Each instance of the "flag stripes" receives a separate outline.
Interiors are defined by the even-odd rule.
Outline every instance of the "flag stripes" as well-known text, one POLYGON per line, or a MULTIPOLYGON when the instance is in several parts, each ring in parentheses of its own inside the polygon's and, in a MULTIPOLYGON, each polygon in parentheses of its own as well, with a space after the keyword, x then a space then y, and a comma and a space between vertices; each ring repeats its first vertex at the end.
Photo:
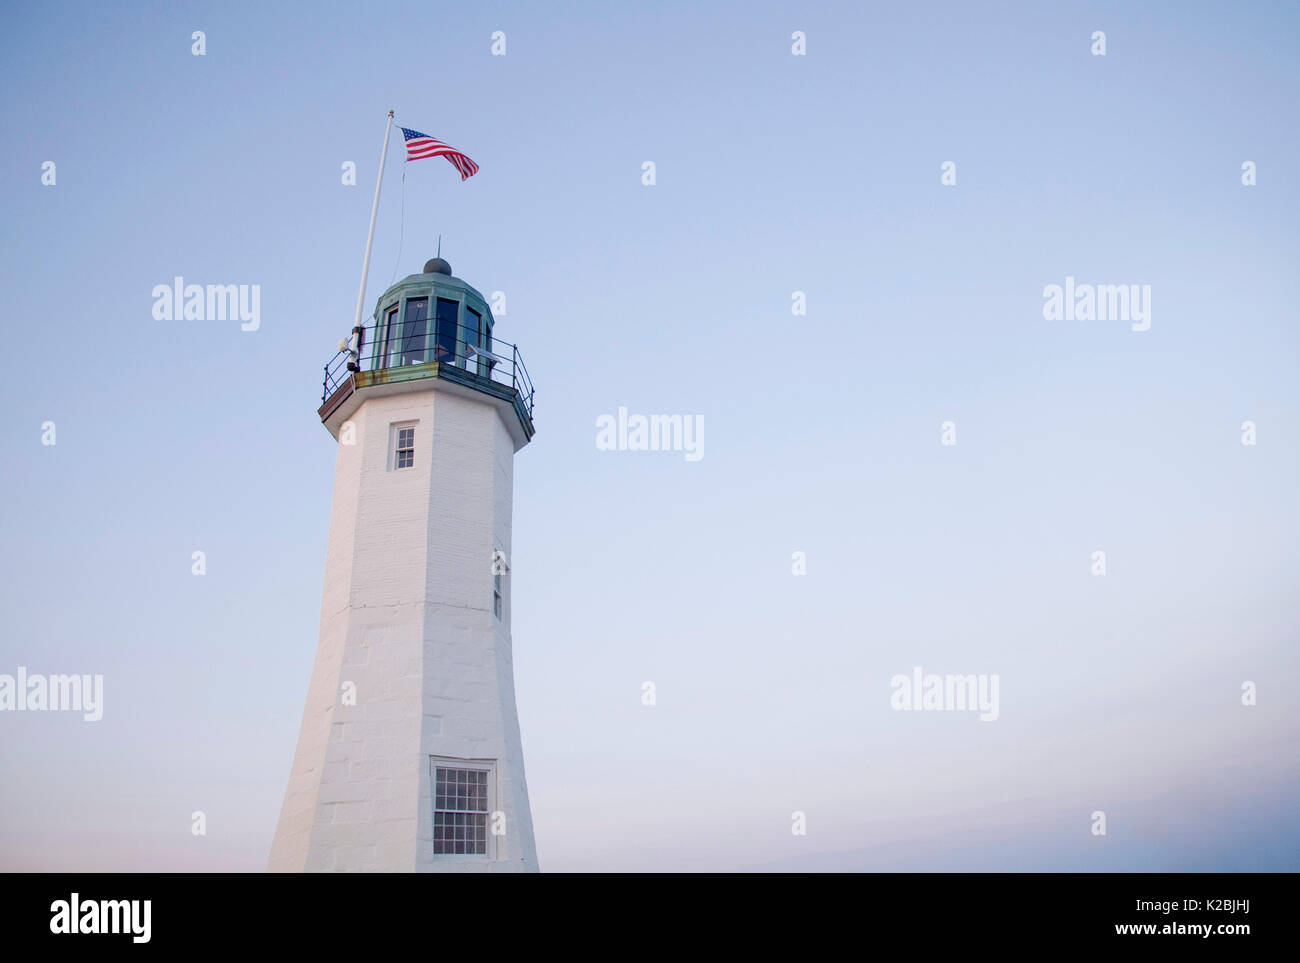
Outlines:
POLYGON ((461 175, 463 182, 479 170, 478 165, 465 154, 430 136, 414 130, 402 127, 407 153, 407 162, 430 157, 443 156, 454 166, 461 175))

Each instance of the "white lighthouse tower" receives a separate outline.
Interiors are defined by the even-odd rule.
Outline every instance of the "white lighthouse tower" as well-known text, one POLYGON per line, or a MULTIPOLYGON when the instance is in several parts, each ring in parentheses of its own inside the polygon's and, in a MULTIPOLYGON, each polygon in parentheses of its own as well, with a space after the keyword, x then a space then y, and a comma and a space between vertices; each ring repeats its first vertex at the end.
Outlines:
POLYGON ((493 336, 494 318, 483 296, 437 257, 383 293, 374 315, 326 370, 320 418, 338 443, 319 637, 297 748, 269 861, 270 871, 537 871, 537 863, 514 690, 510 615, 513 455, 531 439, 533 390, 517 350, 493 336))

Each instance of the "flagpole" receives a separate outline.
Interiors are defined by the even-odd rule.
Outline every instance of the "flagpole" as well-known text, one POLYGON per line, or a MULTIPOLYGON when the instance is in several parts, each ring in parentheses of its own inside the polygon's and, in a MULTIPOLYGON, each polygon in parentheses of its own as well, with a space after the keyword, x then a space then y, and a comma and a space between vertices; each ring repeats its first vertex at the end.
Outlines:
POLYGON ((360 328, 366 287, 379 199, 394 113, 390 108, 388 115, 385 137, 379 167, 379 171, 374 198, 363 262, 363 266, 355 318, 354 329, 360 328))

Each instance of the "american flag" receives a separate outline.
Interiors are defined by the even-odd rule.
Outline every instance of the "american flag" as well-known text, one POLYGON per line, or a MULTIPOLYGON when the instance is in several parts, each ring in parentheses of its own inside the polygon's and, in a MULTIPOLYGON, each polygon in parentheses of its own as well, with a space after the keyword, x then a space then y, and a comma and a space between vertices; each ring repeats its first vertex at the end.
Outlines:
POLYGON ((408 162, 429 157, 444 156, 461 173, 462 182, 477 172, 480 168, 471 158, 428 135, 402 126, 401 130, 404 136, 408 162))

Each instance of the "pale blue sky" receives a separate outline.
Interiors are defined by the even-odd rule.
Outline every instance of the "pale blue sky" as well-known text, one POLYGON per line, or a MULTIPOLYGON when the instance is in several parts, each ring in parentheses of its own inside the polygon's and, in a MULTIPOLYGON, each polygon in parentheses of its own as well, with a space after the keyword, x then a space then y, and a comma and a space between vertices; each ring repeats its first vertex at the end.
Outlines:
POLYGON ((537 438, 516 459, 513 601, 516 683, 542 869, 803 868, 1300 869, 1300 788, 1297 321, 1297 12, 1294 4, 653 4, 322 4, 302 14, 278 4, 7 5, 0 14, 0 218, 9 322, 4 379, 0 669, 105 674, 105 719, 0 712, 0 869, 263 869, 276 823, 314 655, 333 472, 333 444, 316 417, 322 367, 350 326, 385 114, 467 151, 482 167, 466 184, 441 159, 405 165, 393 135, 366 303, 442 247, 459 278, 509 298, 496 334, 520 346, 537 388, 537 438), (1001 719, 889 710, 889 677, 916 667, 1001 676, 1001 719), (703 415, 705 458, 596 451, 595 418, 618 410, 703 415), (179 275, 192 282, 261 284, 262 325, 152 320, 150 289, 179 275), (1065 280, 1152 285, 1152 326, 1043 320, 1042 288, 1065 280), (1095 809, 1109 814, 1105 841, 1087 832, 1095 809), (191 811, 207 812, 209 835, 190 836, 191 811), (957 422, 958 445, 939 445, 941 421, 957 422), (1242 681, 1258 683, 1259 705, 1240 706, 1242 681), (807 56, 790 55, 791 31, 807 31, 807 56), (1088 53, 1094 29, 1107 32, 1107 56, 1088 53), (492 31, 506 31, 508 55, 490 56, 492 31), (208 575, 190 575, 192 551, 207 552, 208 575), (791 576, 791 552, 807 552, 808 575, 791 576), (1240 184, 1242 161, 1258 164, 1258 186, 1240 184), (1244 420, 1257 423, 1258 446, 1239 444, 1244 420), (790 834, 794 810, 807 812, 808 836, 790 834), (57 422, 57 446, 40 445, 43 421, 57 422), (657 682, 658 705, 640 705, 644 680, 657 682), (192 31, 206 31, 206 56, 190 55, 192 31), (790 314, 794 290, 807 292, 807 316, 790 314), (1097 549, 1108 553, 1104 579, 1088 571, 1097 549), (40 185, 45 160, 57 163, 57 186, 40 185), (657 164, 657 186, 641 186, 644 160, 657 164), (939 184, 946 160, 957 163, 957 186, 939 184), (404 165, 405 239, 397 258, 404 165))

